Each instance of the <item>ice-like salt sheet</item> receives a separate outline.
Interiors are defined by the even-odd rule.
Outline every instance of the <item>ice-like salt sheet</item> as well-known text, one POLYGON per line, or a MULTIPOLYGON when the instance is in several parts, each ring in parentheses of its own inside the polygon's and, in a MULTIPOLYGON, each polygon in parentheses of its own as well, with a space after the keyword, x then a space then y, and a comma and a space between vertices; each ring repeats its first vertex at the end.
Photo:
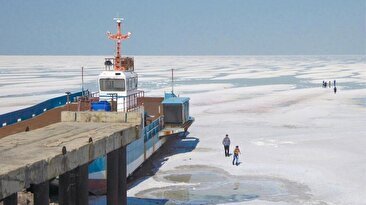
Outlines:
POLYGON ((96 77, 103 68, 103 62, 104 58, 91 56, 84 57, 82 56, 0 56, 0 70, 1 74, 0 81, 0 114, 12 111, 33 105, 53 97, 64 95, 66 91, 77 92, 81 90, 81 67, 84 66, 84 81, 87 88, 96 88, 96 77))
MULTIPOLYGON (((175 204, 167 199, 150 199, 163 197, 166 192, 172 199, 185 193, 193 193, 193 199, 202 204, 210 204, 214 200, 227 204, 348 204, 353 205, 366 204, 365 174, 366 166, 366 83, 365 56, 136 56, 135 61, 135 70, 140 76, 139 87, 146 91, 146 96, 162 96, 164 91, 171 91, 171 68, 175 69, 174 89, 177 94, 190 97, 190 113, 197 119, 190 129, 190 137, 199 139, 197 146, 190 151, 180 152, 167 156, 153 177, 148 177, 129 190, 129 202, 137 204, 142 201, 136 196, 151 197, 143 200, 144 203, 175 204), (221 140, 227 132, 233 144, 241 146, 240 166, 233 166, 230 159, 224 156, 221 140), (195 179, 209 179, 210 174, 217 174, 228 178, 227 183, 217 180, 211 180, 209 188, 195 179), (329 81, 337 80, 338 93, 334 95, 333 88, 321 88, 322 80, 329 81), (197 169, 180 171, 182 167, 208 166, 212 167, 200 173, 197 169), (235 189, 235 185, 232 181, 238 180, 239 188, 235 189), (190 179, 189 170, 195 175, 190 179)), ((97 76, 103 67, 104 56, 64 56, 60 57, 16 56, 0 56, 0 112, 2 113, 28 106, 55 96, 63 95, 65 91, 79 91, 81 86, 80 67, 84 66, 86 87, 95 91, 97 76)), ((176 150, 183 149, 187 145, 182 142, 176 150)))
MULTIPOLYGON (((217 76, 209 80, 189 81, 178 77, 176 89, 179 93, 180 82, 186 88, 198 86, 208 88, 208 84, 228 83, 234 85, 229 87, 217 87, 197 93, 191 91, 191 114, 196 117, 196 122, 190 130, 190 136, 199 138, 200 142, 192 152, 182 153, 168 157, 155 175, 129 190, 129 196, 143 196, 149 198, 172 198, 171 204, 190 204, 194 202, 205 204, 220 202, 231 205, 230 200, 241 199, 233 204, 365 204, 366 191, 362 188, 366 181, 364 173, 365 163, 366 129, 364 125, 366 114, 362 99, 366 99, 366 84, 362 80, 365 74, 365 56, 348 57, 306 56, 286 57, 223 57, 202 59, 207 67, 202 71, 198 69, 194 74, 199 77, 209 72, 209 76, 217 76), (202 185, 184 171, 179 169, 182 165, 189 166, 208 165, 222 169, 235 176, 253 176, 280 177, 303 185, 309 189, 304 195, 294 195, 293 201, 287 200, 284 192, 277 194, 283 198, 274 201, 267 199, 241 198, 235 195, 235 191, 227 187, 225 183, 216 178, 210 188, 196 187, 202 185), (238 167, 232 165, 230 159, 224 157, 221 141, 226 132, 231 137, 232 145, 238 145, 242 148, 241 163, 238 167), (338 94, 333 94, 333 88, 321 88, 322 80, 330 81, 337 80, 338 94), (167 179, 194 180, 189 183, 162 181, 160 178, 171 172, 176 173, 167 179), (216 185, 221 193, 216 197, 216 185), (226 192, 234 198, 225 198, 226 192), (259 77, 251 81, 254 76, 259 77), (304 199, 299 196, 309 197, 304 199)), ((203 179, 215 172, 197 174, 196 179, 203 179)), ((248 196, 253 192, 242 190, 241 195, 248 196)), ((268 188, 272 184, 264 182, 260 184, 268 188)), ((168 82, 161 90, 169 90, 168 82)), ((264 197, 269 195, 257 192, 258 196, 264 197)), ((245 188, 252 187, 246 183, 245 188)), ((281 188, 273 188, 280 192, 281 188)))

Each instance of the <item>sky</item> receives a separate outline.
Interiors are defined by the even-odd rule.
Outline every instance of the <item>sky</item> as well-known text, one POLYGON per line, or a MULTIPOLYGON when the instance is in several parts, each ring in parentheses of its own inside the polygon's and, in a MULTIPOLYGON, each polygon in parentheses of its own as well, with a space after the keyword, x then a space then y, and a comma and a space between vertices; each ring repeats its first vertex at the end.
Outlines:
POLYGON ((366 0, 132 0, 76 0, 0 0, 0 55, 114 55, 114 43, 106 38, 106 31, 116 32, 116 26, 113 20, 117 15, 124 18, 123 27, 123 32, 131 31, 131 38, 123 42, 122 53, 128 55, 355 55, 366 55, 366 0))

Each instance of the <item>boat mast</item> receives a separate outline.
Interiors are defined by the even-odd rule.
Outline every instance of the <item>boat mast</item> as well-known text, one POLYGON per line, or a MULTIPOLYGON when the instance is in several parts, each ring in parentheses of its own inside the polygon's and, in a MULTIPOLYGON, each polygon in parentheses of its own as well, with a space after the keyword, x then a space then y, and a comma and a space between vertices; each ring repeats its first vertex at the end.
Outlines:
POLYGON ((172 91, 170 92, 174 93, 174 74, 173 73, 174 69, 171 69, 171 75, 172 87, 172 91))
POLYGON ((114 70, 117 71, 124 71, 127 69, 124 67, 122 67, 121 62, 121 41, 124 40, 128 39, 130 37, 131 33, 129 32, 125 35, 122 34, 121 23, 123 20, 123 18, 114 18, 114 19, 117 23, 117 32, 116 34, 112 34, 109 32, 107 32, 107 35, 109 39, 116 41, 116 50, 114 66, 114 70))
POLYGON ((82 80, 81 84, 82 92, 82 96, 84 96, 84 67, 82 67, 81 70, 81 74, 82 80))

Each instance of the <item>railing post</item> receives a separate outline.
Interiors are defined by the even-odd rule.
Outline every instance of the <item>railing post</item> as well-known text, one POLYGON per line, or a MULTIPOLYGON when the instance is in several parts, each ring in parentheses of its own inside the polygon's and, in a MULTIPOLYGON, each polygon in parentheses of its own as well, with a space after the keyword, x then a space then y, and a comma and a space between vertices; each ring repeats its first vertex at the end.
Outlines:
POLYGON ((124 98, 124 105, 123 109, 124 107, 124 112, 127 112, 127 107, 126 98, 124 98))
POLYGON ((67 111, 70 111, 70 96, 71 92, 67 92, 69 91, 65 92, 66 96, 67 94, 66 99, 67 97, 66 101, 67 107, 67 111))
POLYGON ((137 92, 135 100, 136 106, 138 106, 138 94, 137 92))

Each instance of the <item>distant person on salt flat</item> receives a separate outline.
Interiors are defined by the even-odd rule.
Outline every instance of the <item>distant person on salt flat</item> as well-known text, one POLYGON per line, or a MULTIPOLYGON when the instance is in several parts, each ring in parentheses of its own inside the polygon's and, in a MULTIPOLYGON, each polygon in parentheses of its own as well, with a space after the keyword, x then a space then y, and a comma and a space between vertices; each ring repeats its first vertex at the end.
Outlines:
POLYGON ((336 80, 333 81, 333 86, 336 87, 336 80))
POLYGON ((337 90, 336 86, 335 88, 334 86, 334 92, 336 95, 337 90))
POLYGON ((224 139, 223 138, 222 144, 224 145, 225 157, 229 157, 230 156, 229 153, 230 141, 230 137, 229 139, 228 135, 227 133, 224 139))
POLYGON ((235 165, 233 164, 238 165, 239 165, 239 160, 238 162, 239 156, 239 154, 241 154, 239 147, 240 146, 236 146, 236 148, 234 150, 233 160, 232 164, 235 165))
POLYGON ((329 89, 331 86, 331 81, 329 81, 329 89))

